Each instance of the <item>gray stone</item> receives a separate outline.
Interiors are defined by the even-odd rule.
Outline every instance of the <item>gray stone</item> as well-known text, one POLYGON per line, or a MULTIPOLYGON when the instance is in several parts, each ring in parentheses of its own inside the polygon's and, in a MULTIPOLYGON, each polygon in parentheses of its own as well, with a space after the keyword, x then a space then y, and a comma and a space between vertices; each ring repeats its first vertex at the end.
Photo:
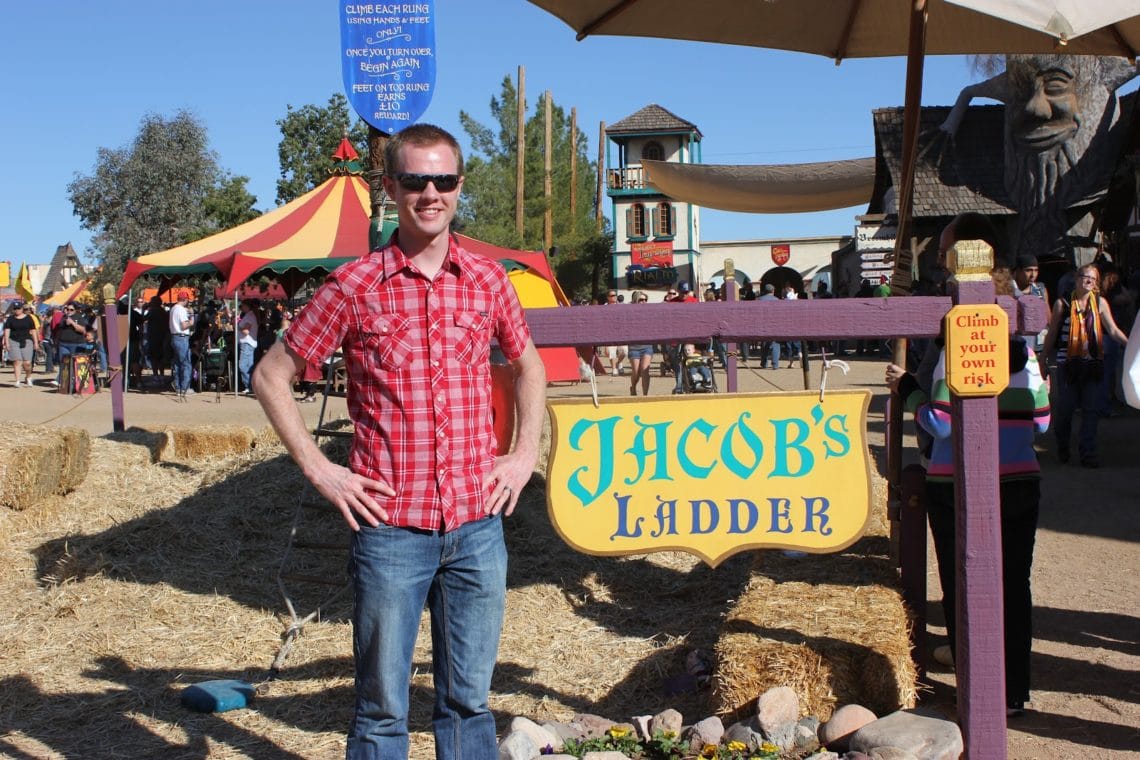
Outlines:
POLYGON ((540 726, 528 718, 519 716, 512 719, 509 725, 509 732, 521 732, 530 736, 540 750, 548 747, 553 751, 561 751, 563 747, 563 740, 556 734, 540 726))
POLYGON ((816 753, 810 756, 811 760, 839 760, 839 756, 837 753, 830 751, 825 751, 816 753))
POLYGON ((935 717, 905 710, 893 713, 860 728, 850 739, 850 748, 865 751, 880 747, 896 747, 910 752, 919 760, 957 760, 965 748, 960 729, 956 723, 935 717))
POLYGON ((848 751, 843 756, 843 760, 871 760, 870 756, 860 751, 848 751))
POLYGON ((897 747, 889 746, 873 748, 867 752, 868 756, 874 760, 917 760, 914 754, 906 750, 897 747))
POLYGON ((802 719, 795 724, 793 739, 793 748, 800 750, 813 748, 819 744, 817 733, 819 723, 818 719, 811 717, 809 723, 807 718, 802 719))
MULTIPOLYGON (((842 706, 834 712, 830 720, 820 726, 818 732, 819 742, 830 749, 845 750, 850 746, 849 742, 851 735, 860 729, 876 720, 874 713, 860 705, 851 704, 842 706)), ((879 742, 876 746, 888 744, 886 742, 879 742)))
POLYGON ((758 730, 758 726, 753 718, 752 720, 738 722, 729 727, 726 731, 723 740, 725 742, 737 741, 746 745, 750 751, 754 751, 758 749, 764 740, 758 730))
POLYGON ((652 736, 650 729, 650 725, 652 716, 644 715, 639 716, 634 716, 631 721, 637 733, 638 737, 644 740, 650 739, 652 736))
POLYGON ((616 725, 616 722, 604 717, 592 714, 581 713, 574 716, 570 722, 571 726, 579 728, 583 731, 584 738, 599 738, 605 735, 608 730, 616 725))
POLYGON ((510 733, 500 742, 498 749, 498 760, 532 760, 539 756, 540 748, 528 734, 519 731, 510 733))
POLYGON ((540 760, 578 760, 572 755, 558 753, 551 755, 542 755, 540 760))
POLYGON ((650 727, 651 735, 659 731, 664 732, 671 732, 679 737, 683 723, 683 715, 675 709, 669 708, 655 715, 650 721, 650 727))
POLYGON ((686 730, 685 735, 691 747, 698 750, 707 745, 719 745, 725 734, 725 728, 719 717, 714 716, 703 719, 686 730))
POLYGON ((628 757, 622 753, 617 751, 592 751, 584 754, 583 756, 583 760, 628 760, 628 757))

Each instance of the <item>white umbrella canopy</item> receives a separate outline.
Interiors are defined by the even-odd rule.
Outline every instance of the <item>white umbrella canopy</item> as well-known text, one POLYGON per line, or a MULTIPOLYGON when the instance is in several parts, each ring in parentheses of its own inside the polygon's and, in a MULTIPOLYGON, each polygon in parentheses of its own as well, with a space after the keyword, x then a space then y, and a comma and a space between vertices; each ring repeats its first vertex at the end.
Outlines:
MULTIPOLYGON (((772 48, 817 54, 836 59, 907 55, 912 0, 709 0, 700 4, 685 0, 529 0, 577 30, 579 39, 592 35, 659 37, 772 48)), ((1135 56, 1140 50, 1140 2, 1132 0, 926 0, 928 17, 925 50, 927 54, 1056 53, 1135 56)))

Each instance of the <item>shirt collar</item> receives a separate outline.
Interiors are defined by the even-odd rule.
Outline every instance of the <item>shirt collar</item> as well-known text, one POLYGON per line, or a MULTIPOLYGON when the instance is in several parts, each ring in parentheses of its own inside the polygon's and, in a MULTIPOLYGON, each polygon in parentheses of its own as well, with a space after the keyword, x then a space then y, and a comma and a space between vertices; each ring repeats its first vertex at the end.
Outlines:
MULTIPOLYGON (((411 263, 400 247, 398 237, 398 228, 392 235, 387 245, 373 255, 380 255, 383 276, 385 280, 406 269, 412 269, 411 263)), ((460 247, 456 238, 453 234, 449 234, 449 243, 448 252, 440 271, 449 270, 458 278, 462 278, 463 274, 469 267, 471 254, 460 247)))

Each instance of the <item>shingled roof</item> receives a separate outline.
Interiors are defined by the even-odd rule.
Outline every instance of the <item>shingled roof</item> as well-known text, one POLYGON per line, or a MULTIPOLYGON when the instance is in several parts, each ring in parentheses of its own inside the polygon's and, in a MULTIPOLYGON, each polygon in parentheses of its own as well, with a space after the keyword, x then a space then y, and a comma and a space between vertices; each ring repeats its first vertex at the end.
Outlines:
POLYGON ((85 271, 72 245, 69 242, 58 247, 50 263, 48 272, 44 279, 41 289, 40 295, 46 297, 73 284, 75 280, 82 279, 85 275, 85 271), (63 275, 69 271, 74 272, 74 277, 68 278, 63 275))
POLYGON ((656 104, 651 104, 607 127, 605 131, 607 135, 627 133, 695 132, 699 140, 702 136, 698 128, 692 123, 677 116, 666 109, 656 104))
MULTIPOLYGON (((951 111, 949 106, 922 107, 920 120, 919 157, 915 168, 913 218, 950 217, 969 211, 992 215, 1008 215, 1016 213, 1004 185, 1004 106, 970 106, 953 141, 937 129, 951 111)), ((903 117, 903 108, 895 107, 873 110, 873 120, 876 143, 876 181, 868 213, 884 213, 884 199, 887 189, 901 186, 903 117)))

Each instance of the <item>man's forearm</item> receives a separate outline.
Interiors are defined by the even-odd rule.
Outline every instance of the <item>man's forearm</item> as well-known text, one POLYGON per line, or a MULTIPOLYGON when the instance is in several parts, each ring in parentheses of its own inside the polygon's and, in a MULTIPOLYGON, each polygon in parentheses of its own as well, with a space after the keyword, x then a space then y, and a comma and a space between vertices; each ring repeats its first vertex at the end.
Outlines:
POLYGON ((296 372, 294 361, 282 343, 276 343, 254 370, 253 385, 257 390, 257 398, 276 433, 304 474, 311 479, 311 472, 327 459, 313 439, 298 406, 292 396, 291 381, 296 372))
POLYGON ((514 451, 530 456, 537 461, 545 403, 545 389, 546 383, 545 368, 533 344, 528 344, 528 348, 516 366, 515 390, 518 419, 514 451))

